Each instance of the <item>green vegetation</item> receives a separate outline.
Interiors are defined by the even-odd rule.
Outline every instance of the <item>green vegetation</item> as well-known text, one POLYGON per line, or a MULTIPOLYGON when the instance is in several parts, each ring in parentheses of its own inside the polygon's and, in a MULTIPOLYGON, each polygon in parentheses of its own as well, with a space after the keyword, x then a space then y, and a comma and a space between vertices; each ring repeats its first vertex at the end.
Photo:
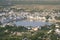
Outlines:
POLYGON ((56 34, 54 30, 55 30, 55 25, 53 24, 50 26, 44 25, 46 26, 40 27, 42 28, 37 31, 29 31, 33 29, 28 30, 26 27, 22 26, 17 26, 19 27, 15 26, 11 26, 7 25, 4 27, 1 26, 0 29, 0 40, 21 40, 25 38, 29 40, 56 40, 60 40, 60 37, 56 34), (47 32, 49 32, 49 30, 52 30, 51 33, 48 34, 47 32), (59 39, 57 39, 57 38, 58 38, 59 39))
POLYGON ((59 17, 55 17, 56 20, 60 20, 60 15, 59 17))

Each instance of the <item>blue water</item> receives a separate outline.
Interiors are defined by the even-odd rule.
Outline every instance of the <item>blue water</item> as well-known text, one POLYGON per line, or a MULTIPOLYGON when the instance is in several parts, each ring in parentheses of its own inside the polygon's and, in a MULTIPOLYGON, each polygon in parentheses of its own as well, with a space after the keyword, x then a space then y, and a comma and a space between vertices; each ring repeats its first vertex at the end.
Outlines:
POLYGON ((52 24, 47 22, 35 21, 19 21, 17 22, 13 22, 18 26, 42 26, 46 25, 50 25, 52 24))

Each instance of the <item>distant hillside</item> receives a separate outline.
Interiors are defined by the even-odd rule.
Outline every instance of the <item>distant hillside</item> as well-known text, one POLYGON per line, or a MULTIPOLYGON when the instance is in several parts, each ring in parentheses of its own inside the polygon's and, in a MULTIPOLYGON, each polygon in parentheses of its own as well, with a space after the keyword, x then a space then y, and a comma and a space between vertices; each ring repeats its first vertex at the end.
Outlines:
POLYGON ((46 5, 60 5, 60 1, 58 0, 53 1, 55 0, 48 0, 50 1, 46 0, 45 1, 43 0, 0 0, 0 6, 6 6, 15 5, 20 4, 18 5, 23 4, 25 5, 26 4, 30 5, 28 4, 33 4, 46 5))

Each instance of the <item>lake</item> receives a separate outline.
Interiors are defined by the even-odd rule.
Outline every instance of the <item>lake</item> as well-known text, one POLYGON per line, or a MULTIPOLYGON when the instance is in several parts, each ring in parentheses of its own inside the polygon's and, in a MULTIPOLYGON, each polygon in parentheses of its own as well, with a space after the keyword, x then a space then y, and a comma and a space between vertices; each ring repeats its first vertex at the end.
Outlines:
POLYGON ((18 26, 42 26, 47 25, 51 25, 51 23, 47 22, 35 21, 16 21, 18 22, 13 22, 18 26))

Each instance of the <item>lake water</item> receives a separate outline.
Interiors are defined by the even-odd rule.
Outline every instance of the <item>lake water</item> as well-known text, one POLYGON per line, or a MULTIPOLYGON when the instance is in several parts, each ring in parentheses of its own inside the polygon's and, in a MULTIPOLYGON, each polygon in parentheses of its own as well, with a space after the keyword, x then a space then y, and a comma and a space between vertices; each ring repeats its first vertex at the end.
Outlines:
POLYGON ((13 22, 18 26, 42 26, 47 25, 51 25, 51 23, 47 22, 35 21, 16 21, 18 22, 13 22))

